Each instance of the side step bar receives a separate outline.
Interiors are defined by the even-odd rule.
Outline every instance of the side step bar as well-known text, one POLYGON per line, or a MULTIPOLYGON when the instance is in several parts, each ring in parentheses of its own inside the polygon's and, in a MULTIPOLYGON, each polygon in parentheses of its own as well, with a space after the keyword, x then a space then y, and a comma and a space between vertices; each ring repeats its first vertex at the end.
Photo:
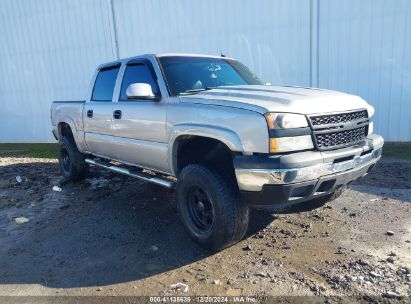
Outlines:
POLYGON ((174 183, 164 178, 159 178, 143 172, 139 172, 138 170, 132 170, 116 166, 111 164, 112 163, 102 161, 100 160, 89 159, 85 159, 85 162, 94 165, 119 173, 132 177, 140 179, 149 182, 159 185, 163 186, 170 189, 174 187, 174 183))

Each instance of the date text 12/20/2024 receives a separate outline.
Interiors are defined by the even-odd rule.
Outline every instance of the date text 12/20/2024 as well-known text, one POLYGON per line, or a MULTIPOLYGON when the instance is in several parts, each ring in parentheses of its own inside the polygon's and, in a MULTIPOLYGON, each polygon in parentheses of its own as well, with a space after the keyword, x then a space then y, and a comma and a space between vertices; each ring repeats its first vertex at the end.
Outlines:
POLYGON ((265 300, 258 297, 250 296, 192 296, 160 296, 156 297, 149 297, 149 303, 189 303, 195 302, 193 303, 256 303, 265 300))

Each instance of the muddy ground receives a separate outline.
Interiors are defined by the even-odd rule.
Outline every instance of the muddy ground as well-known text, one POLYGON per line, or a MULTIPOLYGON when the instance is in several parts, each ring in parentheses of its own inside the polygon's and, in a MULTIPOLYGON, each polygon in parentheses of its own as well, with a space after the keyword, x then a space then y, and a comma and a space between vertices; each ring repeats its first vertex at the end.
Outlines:
POLYGON ((53 186, 59 183, 59 172, 56 160, 2 157, 0 161, 0 295, 124 295, 176 295, 169 285, 179 282, 189 285, 187 295, 272 295, 276 296, 305 295, 376 297, 380 299, 396 299, 402 302, 409 302, 411 292, 411 161, 383 160, 373 172, 355 184, 338 199, 318 209, 296 214, 271 214, 253 211, 249 232, 243 241, 217 254, 211 254, 199 247, 188 238, 178 218, 173 192, 125 177, 93 169, 89 178, 82 183, 62 185, 62 192, 52 191, 53 186), (15 223, 18 217, 28 218, 28 222, 20 224, 15 223), (18 182, 15 176, 20 176, 22 180, 18 182))

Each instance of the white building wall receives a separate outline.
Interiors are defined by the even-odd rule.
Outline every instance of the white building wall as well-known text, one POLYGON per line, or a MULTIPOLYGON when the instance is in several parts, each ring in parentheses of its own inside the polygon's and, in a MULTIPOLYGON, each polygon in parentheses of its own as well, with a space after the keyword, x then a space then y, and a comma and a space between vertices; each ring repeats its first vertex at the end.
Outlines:
POLYGON ((265 80, 274 84, 310 86, 314 85, 360 95, 376 107, 376 128, 389 140, 411 140, 411 76, 411 0, 352 0, 344 1, 320 0, 212 1, 108 0, 1 0, 0 5, 0 142, 39 142, 52 141, 49 108, 52 100, 84 99, 91 75, 96 65, 117 58, 155 52, 187 52, 217 54, 224 53, 245 63, 265 80))
POLYGON ((77 1, 67 0, 16 0, 2 1, 0 6, 0 142, 40 142, 55 141, 50 132, 51 128, 50 117, 50 103, 56 99, 83 99, 95 66, 102 62, 113 60, 107 2, 98 0, 77 1))
POLYGON ((257 1, 235 0, 223 1, 219 0, 197 1, 188 0, 178 1, 140 1, 127 0, 113 2, 114 13, 116 22, 117 36, 120 57, 127 57, 143 53, 174 52, 184 52, 214 54, 218 55, 222 52, 226 55, 242 61, 261 77, 269 82, 283 84, 289 84, 310 86, 310 0, 304 0, 273 0, 257 1))
POLYGON ((372 104, 376 110, 375 123, 376 131, 383 135, 386 140, 397 141, 411 141, 411 0, 355 0, 329 1, 320 1, 319 12, 319 70, 319 87, 327 88, 359 95, 372 104))

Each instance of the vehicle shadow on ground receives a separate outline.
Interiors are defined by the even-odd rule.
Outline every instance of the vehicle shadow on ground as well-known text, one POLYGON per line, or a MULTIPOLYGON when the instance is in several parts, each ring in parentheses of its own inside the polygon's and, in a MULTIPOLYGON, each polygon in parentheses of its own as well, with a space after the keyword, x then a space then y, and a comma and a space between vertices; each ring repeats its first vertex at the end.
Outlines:
MULTIPOLYGON (((109 173, 104 175, 109 184, 93 190, 88 182, 63 185, 63 192, 52 192, 52 183, 46 174, 58 177, 57 164, 38 163, 5 167, 0 168, 7 180, 13 180, 17 174, 29 179, 30 185, 19 184, 14 186, 11 196, 19 197, 20 201, 26 200, 27 204, 17 208, 13 206, 0 209, 1 214, 7 209, 9 215, 0 219, 1 230, 0 267, 0 284, 38 284, 55 288, 69 288, 107 285, 138 280, 184 266, 207 257, 211 254, 200 247, 188 237, 178 217, 174 199, 174 193, 156 186, 109 173), (31 221, 18 227, 12 219, 17 216, 26 216, 31 221), (38 202, 34 208, 28 206, 33 199, 38 202)), ((254 212, 248 235, 254 234, 272 222, 273 216, 264 212, 254 212)), ((1 186, 0 193, 8 190, 1 186)), ((101 176, 100 172, 93 175, 101 176)))

